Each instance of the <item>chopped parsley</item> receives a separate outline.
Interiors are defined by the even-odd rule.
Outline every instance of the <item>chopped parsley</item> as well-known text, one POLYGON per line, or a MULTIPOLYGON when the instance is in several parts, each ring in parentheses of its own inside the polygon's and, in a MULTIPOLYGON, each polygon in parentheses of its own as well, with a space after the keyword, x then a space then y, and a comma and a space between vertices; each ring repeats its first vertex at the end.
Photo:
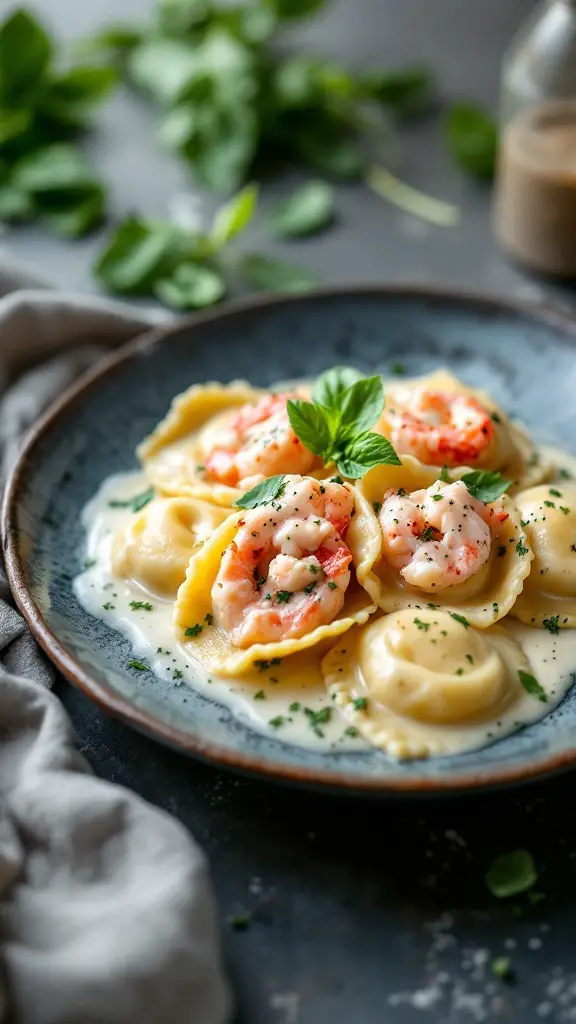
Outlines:
POLYGON ((280 728, 285 722, 285 716, 279 715, 269 721, 269 725, 276 729, 280 728))
POLYGON ((465 670, 461 667, 459 667, 459 668, 455 670, 455 674, 459 676, 463 675, 464 671, 465 670))
POLYGON ((535 697, 542 702, 547 702, 548 698, 543 688, 533 675, 522 670, 518 670, 518 674, 519 680, 526 692, 535 697))
POLYGON ((570 509, 569 507, 559 506, 559 510, 565 515, 568 515, 570 511, 570 509))
POLYGON ((298 702, 292 702, 289 707, 290 712, 298 712, 301 708, 301 704, 298 702))
POLYGON ((440 494, 436 494, 431 496, 434 501, 439 501, 442 499, 442 495, 440 494))
POLYGON ((559 614, 543 620, 543 624, 544 628, 548 630, 552 635, 558 635, 559 631, 559 614))
POLYGON ((473 657, 471 654, 467 653, 465 656, 469 663, 473 664, 473 657))
POLYGON ((554 502, 548 500, 544 500, 543 504, 547 507, 551 508, 555 508, 556 507, 554 502))
POLYGON ((470 627, 468 621, 465 617, 451 611, 449 613, 453 619, 461 624, 466 628, 470 627))
POLYGON ((174 680, 179 680, 183 678, 183 674, 182 670, 178 669, 174 669, 173 672, 173 676, 174 680))
POLYGON ((355 727, 351 726, 348 726, 344 731, 344 735, 351 738, 356 738, 358 735, 358 731, 355 727))
POLYGON ((254 694, 254 700, 261 700, 266 698, 266 694, 265 694, 264 690, 260 690, 254 694))
POLYGON ((329 589, 334 590, 337 588, 337 584, 333 581, 328 581, 328 585, 329 589))
POLYGON ((422 621, 422 620, 416 617, 413 621, 419 630, 428 631, 430 627, 430 624, 422 621))
POLYGON ((326 724, 331 720, 332 710, 329 706, 316 711, 307 707, 304 708, 304 712, 309 721, 312 728, 316 735, 323 737, 323 733, 319 726, 326 724))
POLYGON ((153 610, 153 606, 150 602, 136 601, 130 601, 130 608, 133 610, 142 610, 151 611, 153 610))
POLYGON ((337 475, 331 478, 330 477, 330 482, 334 482, 342 485, 344 482, 343 478, 337 475))
POLYGON ((553 488, 549 488, 549 494, 556 497, 562 497, 562 492, 558 491, 558 490, 553 488))
POLYGON ((148 489, 127 500, 111 500, 108 504, 110 508, 130 508, 133 512, 137 512, 143 509, 154 497, 154 489, 149 487, 148 489))
POLYGON ((184 635, 187 637, 195 637, 199 635, 203 630, 203 624, 197 623, 192 626, 187 628, 184 635))
POLYGON ((528 548, 524 546, 522 542, 524 539, 522 536, 516 545, 516 551, 519 556, 523 556, 527 554, 529 550, 528 548))
POLYGON ((253 663, 260 673, 261 672, 265 671, 271 667, 280 665, 282 659, 277 657, 270 660, 255 660, 253 663))
POLYGON ((352 698, 352 704, 356 710, 365 710, 367 707, 367 699, 363 697, 352 698))
POLYGON ((312 581, 304 587, 304 592, 308 594, 312 593, 312 592, 315 588, 317 585, 317 581, 312 581))
POLYGON ((92 568, 97 564, 97 560, 94 558, 86 558, 84 562, 84 569, 87 570, 92 568))
POLYGON ((138 671, 148 671, 148 666, 142 662, 135 659, 130 659, 127 664, 129 668, 132 668, 138 671))
POLYGON ((434 534, 434 527, 428 525, 424 531, 421 536, 421 540, 424 542, 430 541, 434 534))
POLYGON ((559 476, 563 478, 564 479, 572 479, 572 475, 569 470, 565 469, 566 468, 561 468, 559 471, 559 476))
POLYGON ((486 886, 493 896, 501 899, 515 896, 530 889, 537 880, 538 876, 532 855, 526 849, 516 849, 496 857, 490 866, 485 876, 486 886))
POLYGON ((207 625, 210 626, 213 624, 214 618, 212 613, 207 613, 204 620, 207 625))
POLYGON ((445 483, 450 483, 450 479, 447 465, 443 465, 440 475, 439 480, 445 483))
POLYGON ((105 603, 102 606, 104 610, 114 610, 115 606, 109 601, 105 603))
POLYGON ((496 412, 492 412, 491 414, 491 418, 495 423, 499 424, 502 422, 501 418, 496 412))
POLYGON ((286 604, 290 601, 293 596, 293 592, 287 591, 278 591, 276 594, 276 600, 277 604, 286 604))

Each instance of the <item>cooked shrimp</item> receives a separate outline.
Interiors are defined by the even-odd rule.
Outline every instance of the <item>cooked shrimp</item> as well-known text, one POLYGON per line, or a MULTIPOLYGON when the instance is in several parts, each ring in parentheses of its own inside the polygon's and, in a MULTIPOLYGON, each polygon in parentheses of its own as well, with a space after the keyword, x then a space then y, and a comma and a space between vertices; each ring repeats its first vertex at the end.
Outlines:
POLYGON ((351 553, 343 539, 354 510, 354 499, 348 487, 334 482, 320 483, 316 480, 296 475, 285 478, 283 494, 272 504, 253 509, 244 515, 235 538, 224 553, 212 593, 213 608, 217 623, 227 630, 235 647, 245 648, 255 643, 266 643, 303 636, 321 625, 330 623, 342 608, 350 578, 351 553))
POLYGON ((204 462, 206 473, 211 477, 230 486, 252 487, 265 478, 280 473, 307 473, 314 465, 315 457, 301 442, 290 426, 287 410, 287 400, 296 395, 283 394, 266 396, 254 406, 245 405, 232 417, 221 434, 216 445, 207 453, 204 462))
POLYGON ((480 569, 488 559, 491 548, 491 534, 488 522, 494 514, 493 509, 471 496, 465 484, 459 481, 447 485, 439 481, 430 487, 410 493, 387 492, 379 516, 383 534, 383 549, 386 560, 399 571, 407 583, 426 591, 438 590, 464 582, 480 569))
POLYGON ((399 454, 411 454, 425 464, 454 466, 474 464, 488 451, 494 436, 494 424, 488 412, 475 397, 465 394, 454 394, 423 389, 416 391, 399 389, 389 395, 386 417, 391 425, 390 439, 399 454))

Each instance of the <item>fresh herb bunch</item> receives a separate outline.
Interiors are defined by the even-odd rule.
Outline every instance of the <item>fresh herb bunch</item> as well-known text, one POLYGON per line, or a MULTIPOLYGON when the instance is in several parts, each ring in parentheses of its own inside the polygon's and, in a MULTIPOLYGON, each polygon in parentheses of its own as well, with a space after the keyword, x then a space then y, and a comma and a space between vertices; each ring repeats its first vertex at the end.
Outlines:
POLYGON ((61 70, 55 66, 56 53, 53 41, 35 17, 25 10, 16 10, 0 24, 0 220, 9 222, 37 218, 50 230, 67 237, 81 236, 101 220, 105 204, 106 191, 86 161, 70 141, 88 128, 93 109, 110 94, 117 80, 115 68, 80 64, 61 70))
POLYGON ((363 138, 387 135, 387 115, 407 117, 424 110, 432 92, 432 78, 428 70, 418 67, 395 71, 375 70, 353 74, 341 65, 309 55, 284 55, 270 45, 275 34, 284 25, 319 12, 326 0, 243 0, 231 7, 211 0, 159 0, 151 24, 142 33, 116 26, 100 34, 92 43, 105 54, 121 56, 127 82, 149 94, 164 111, 159 138, 188 162, 200 184, 225 192, 235 190, 265 164, 305 165, 323 174, 346 180, 362 177, 365 169, 363 138))
POLYGON ((109 291, 127 295, 154 296, 167 305, 178 310, 196 309, 216 304, 226 295, 230 272, 240 276, 254 287, 279 291, 299 291, 311 287, 314 282, 312 274, 304 268, 255 253, 243 254, 232 263, 228 255, 228 245, 246 229, 256 210, 258 190, 256 185, 248 185, 218 211, 208 232, 188 232, 171 223, 131 216, 127 217, 110 236, 94 267, 95 276, 109 291))
POLYGON ((453 105, 447 116, 445 126, 447 144, 456 163, 471 176, 481 180, 489 180, 494 177, 498 145, 498 130, 494 120, 477 106, 471 103, 461 103, 453 105))

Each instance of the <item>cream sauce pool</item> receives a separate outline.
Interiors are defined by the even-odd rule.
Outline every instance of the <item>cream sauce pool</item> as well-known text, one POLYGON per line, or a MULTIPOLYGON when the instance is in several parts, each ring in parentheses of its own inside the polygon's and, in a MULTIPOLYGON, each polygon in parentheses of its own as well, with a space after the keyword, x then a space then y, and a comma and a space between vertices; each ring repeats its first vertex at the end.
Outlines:
MULTIPOLYGON (((111 506, 110 502, 122 502, 147 489, 149 484, 143 473, 127 473, 110 476, 83 510, 82 518, 86 531, 85 570, 74 580, 74 588, 80 604, 91 614, 101 619, 131 640, 134 650, 131 668, 138 673, 140 664, 151 668, 154 674, 177 685, 188 685, 201 694, 228 707, 237 717, 256 730, 302 746, 325 751, 361 750, 369 747, 336 707, 326 691, 320 671, 320 655, 315 658, 315 671, 310 672, 311 656, 306 654, 306 672, 298 673, 299 655, 237 679, 210 676, 191 656, 187 646, 176 641, 172 623, 173 602, 150 594, 135 583, 118 579, 111 570, 111 548, 114 535, 133 515, 131 508, 111 506), (332 708, 327 721, 315 721, 314 714, 332 708), (151 610, 131 607, 131 602, 152 605, 151 610)), ((547 694, 548 702, 545 706, 527 695, 509 716, 478 729, 468 749, 483 745, 547 714, 563 697, 573 681, 576 668, 576 636, 573 630, 562 630, 555 637, 545 630, 531 628, 508 616, 503 622, 526 654, 536 677, 547 694)), ((558 469, 568 472, 576 479, 576 459, 548 447, 542 452, 558 469)))

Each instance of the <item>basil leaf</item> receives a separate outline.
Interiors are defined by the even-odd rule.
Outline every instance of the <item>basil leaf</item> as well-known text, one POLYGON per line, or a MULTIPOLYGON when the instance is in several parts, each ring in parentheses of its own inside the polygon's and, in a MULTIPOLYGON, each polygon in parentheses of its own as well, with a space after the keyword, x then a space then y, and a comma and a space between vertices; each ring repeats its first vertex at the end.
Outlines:
POLYGON ((449 615, 456 621, 460 623, 465 628, 469 628, 469 623, 467 619, 463 616, 455 612, 449 611, 449 615))
POLYGON ((179 150, 191 143, 198 131, 198 116, 196 110, 188 105, 175 106, 168 112, 158 132, 158 137, 161 144, 169 149, 179 150))
POLYGON ((157 5, 156 18, 159 28, 163 34, 178 36, 203 27, 207 24, 211 14, 211 5, 208 0, 163 0, 157 5))
POLYGON ((199 183, 212 190, 229 193, 240 186, 255 158, 258 141, 258 124, 256 114, 251 104, 227 95, 226 101, 219 99, 218 104, 196 108, 196 122, 191 136, 181 153, 189 162, 199 183))
POLYGON ((234 502, 234 506, 245 509, 251 509, 261 505, 269 504, 276 499, 283 495, 285 488, 285 474, 273 476, 263 481, 250 490, 234 502))
POLYGON ((485 876, 486 886, 493 895, 498 898, 506 898, 517 895, 531 888, 539 880, 533 857, 529 852, 523 849, 517 849, 496 857, 490 866, 485 876))
POLYGON ((380 376, 375 376, 368 378, 363 378, 355 382, 343 395, 341 401, 338 436, 342 438, 347 438, 366 432, 377 422, 381 415, 385 405, 382 380, 380 376))
POLYGON ((226 289, 222 277, 214 270, 201 264, 185 263, 177 268, 172 278, 158 280, 154 286, 154 294, 165 304, 176 309, 183 310, 208 307, 217 303, 224 297, 226 289))
POLYGON ((99 185, 89 164, 82 154, 72 145, 61 143, 40 149, 23 158, 16 163, 13 173, 13 180, 15 185, 35 195, 39 195, 45 192, 61 192, 86 189, 90 190, 99 185))
POLYGON ((137 87, 149 93, 161 104, 170 105, 178 100, 192 80, 196 78, 198 73, 198 60, 193 45, 178 39, 157 38, 146 41, 131 51, 128 60, 128 71, 131 79, 137 87))
POLYGON ((81 128, 85 126, 91 110, 100 102, 107 98, 118 81, 117 71, 113 67, 93 66, 77 66, 48 83, 40 102, 41 111, 59 124, 73 128, 81 128))
POLYGON ((365 167, 365 161, 359 144, 348 136, 326 124, 321 123, 318 129, 303 127, 293 141, 300 157, 310 166, 318 172, 344 181, 355 180, 361 176, 365 167))
POLYGON ((244 256, 240 265, 241 272, 250 284, 261 290, 295 293, 308 290, 314 286, 315 278, 310 270, 281 260, 254 253, 244 256))
POLYGON ((381 435, 369 432, 360 435, 347 445, 342 456, 336 459, 337 467, 342 474, 353 479, 363 477, 368 470, 378 465, 400 465, 401 461, 389 440, 381 435))
POLYGON ((9 223, 27 220, 33 216, 34 210, 32 202, 28 194, 8 184, 0 186, 0 221, 9 223))
POLYGON ((476 498, 486 503, 490 503, 495 501, 508 490, 511 485, 512 481, 504 479, 500 473, 491 471, 484 471, 480 470, 471 472, 463 475, 462 479, 471 495, 476 498))
POLYGON ((363 75, 360 81, 360 90, 364 96, 392 109, 395 113, 401 116, 412 116, 422 111, 430 101, 433 81, 432 75, 428 69, 420 67, 416 67, 390 71, 374 70, 363 75))
POLYGON ((334 220, 334 192, 332 187, 321 181, 311 181, 300 188, 278 206, 271 217, 271 226, 274 234, 282 238, 290 238, 313 234, 325 228, 334 220))
POLYGON ((74 195, 69 202, 64 201, 44 208, 41 203, 37 211, 43 224, 55 234, 67 238, 77 238, 82 236, 99 225, 103 217, 105 205, 105 195, 102 189, 95 187, 78 200, 74 195))
POLYGON ((300 110, 309 107, 318 100, 318 63, 312 58, 305 55, 298 54, 283 60, 275 69, 271 83, 275 102, 284 110, 300 110))
POLYGON ((312 389, 312 396, 315 402, 331 412, 337 412, 339 417, 342 400, 345 393, 352 385, 362 378, 361 373, 352 367, 336 366, 322 373, 316 380, 312 389))
POLYGON ((296 435, 307 448, 314 454, 322 457, 329 452, 331 437, 329 427, 322 409, 314 403, 293 399, 287 401, 287 409, 290 423, 296 435))
POLYGON ((533 675, 522 670, 518 670, 519 681, 527 693, 535 697, 540 701, 544 703, 549 702, 545 691, 541 685, 533 675))
POLYGON ((52 47, 49 37, 37 20, 26 10, 17 10, 3 22, 0 28, 0 98, 4 102, 24 105, 25 99, 41 82, 50 62, 52 47))
POLYGON ((296 19, 306 17, 314 13, 325 5, 325 0, 264 0, 275 12, 279 19, 296 19))
POLYGON ((241 232, 253 218, 256 208, 258 196, 258 185, 252 184, 247 186, 227 203, 218 210, 214 218, 209 237, 214 250, 220 249, 241 232))
POLYGON ((498 143, 498 131, 494 120, 473 104, 463 103, 453 106, 446 119, 445 128, 448 146, 457 164, 472 176, 481 179, 491 179, 494 175, 498 143))
POLYGON ((150 293, 155 282, 169 274, 182 259, 183 235, 173 225, 157 222, 147 222, 130 215, 115 231, 100 254, 94 266, 94 274, 109 290, 122 294, 145 295, 150 293))
POLYGON ((117 24, 108 26, 102 31, 80 42, 76 48, 77 52, 82 55, 88 55, 94 53, 105 53, 109 58, 124 56, 142 42, 142 32, 128 25, 117 24))
POLYGON ((13 139, 25 133, 29 128, 31 124, 32 114, 30 110, 16 110, 4 109, 0 111, 0 146, 13 139))

